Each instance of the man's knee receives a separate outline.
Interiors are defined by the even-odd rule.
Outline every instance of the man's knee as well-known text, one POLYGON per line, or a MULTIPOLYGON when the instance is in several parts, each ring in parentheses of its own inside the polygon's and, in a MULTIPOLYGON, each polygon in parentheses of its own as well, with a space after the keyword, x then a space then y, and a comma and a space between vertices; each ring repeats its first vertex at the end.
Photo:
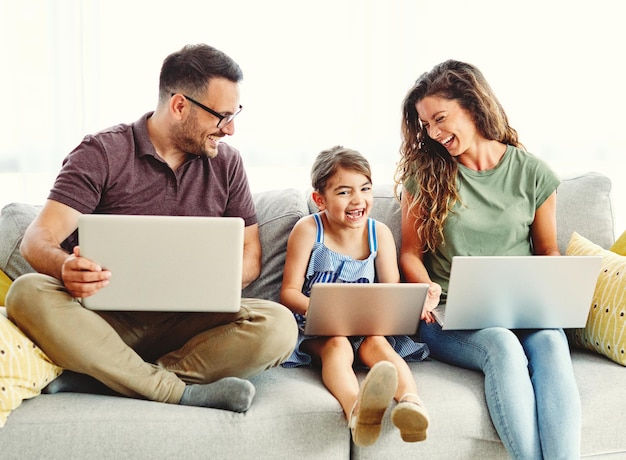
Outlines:
POLYGON ((6 302, 7 313, 10 318, 19 318, 25 315, 29 315, 28 310, 39 303, 40 287, 42 275, 35 273, 30 273, 21 276, 15 279, 9 289, 6 296, 6 302))
POLYGON ((281 339, 282 344, 277 346, 287 351, 287 357, 290 355, 294 348, 298 337, 298 327, 293 314, 288 308, 280 304, 272 302, 269 307, 273 309, 273 325, 269 325, 271 330, 267 331, 269 336, 281 339))
POLYGON ((43 322, 45 313, 50 311, 50 307, 54 303, 50 297, 50 287, 57 291, 63 286, 54 278, 38 273, 29 273, 16 278, 11 285, 7 294, 5 303, 8 317, 26 332, 30 330, 29 325, 43 322))
POLYGON ((268 355, 272 355, 280 358, 280 362, 284 361, 292 352, 295 347, 298 335, 298 327, 292 312, 284 306, 278 303, 269 301, 256 301, 248 305, 256 314, 264 318, 262 322, 263 331, 259 334, 257 338, 260 348, 267 350, 268 355))

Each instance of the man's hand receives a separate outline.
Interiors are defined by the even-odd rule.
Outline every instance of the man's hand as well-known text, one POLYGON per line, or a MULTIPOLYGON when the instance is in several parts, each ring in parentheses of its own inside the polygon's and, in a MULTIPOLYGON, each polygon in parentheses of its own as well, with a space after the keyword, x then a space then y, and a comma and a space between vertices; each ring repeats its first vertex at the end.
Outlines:
POLYGON ((73 249, 73 254, 69 255, 63 264, 61 270, 62 280, 66 288, 71 295, 76 298, 85 298, 94 294, 104 287, 107 286, 111 277, 111 272, 107 270, 103 270, 100 266, 88 259, 80 256, 80 250, 78 245, 73 249))

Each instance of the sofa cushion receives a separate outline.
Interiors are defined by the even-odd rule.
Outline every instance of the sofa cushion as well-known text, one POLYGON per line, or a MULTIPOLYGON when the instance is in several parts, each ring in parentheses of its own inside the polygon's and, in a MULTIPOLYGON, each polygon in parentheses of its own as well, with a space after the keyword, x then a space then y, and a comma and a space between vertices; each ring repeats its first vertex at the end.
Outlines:
POLYGON ((602 266, 593 296, 586 327, 569 331, 570 336, 576 345, 595 351, 622 365, 626 365, 626 257, 604 249, 588 240, 575 232, 567 249, 567 255, 600 255, 602 259, 602 266))
POLYGON ((45 459, 49 460, 86 459, 183 459, 187 460, 226 459, 309 459, 348 460, 350 456, 350 432, 339 404, 322 383, 318 372, 313 369, 286 369, 277 366, 249 379, 257 389, 252 407, 245 413, 199 407, 157 403, 134 398, 74 393, 44 394, 24 402, 10 417, 5 427, 0 430, 0 457, 4 460, 45 459))
MULTIPOLYGON (((418 387, 418 392, 429 413, 431 421, 426 442, 408 443, 401 440, 398 429, 391 423, 389 409, 384 415, 382 432, 375 445, 367 447, 352 446, 351 460, 443 459, 510 459, 491 422, 484 395, 484 378, 482 373, 453 366, 431 359, 420 362, 409 364, 418 387)), ((625 442, 621 433, 626 405, 626 399, 621 396, 626 369, 589 350, 573 349, 572 361, 581 399, 583 419, 581 430, 582 458, 607 459, 623 458, 625 442)), ((358 371, 359 379, 365 376, 365 371, 358 371)))
POLYGON ((35 271, 23 258, 20 253, 19 248, 25 230, 40 210, 40 207, 19 203, 12 203, 4 206, 0 212, 0 235, 2 235, 2 244, 0 244, 0 269, 13 280, 22 274, 35 271))
POLYGON ((563 179, 557 190, 557 232, 558 245, 561 253, 565 254, 571 235, 575 232, 592 241, 603 248, 607 249, 613 244, 615 236, 614 231, 614 224, 610 197, 611 183, 609 178, 599 173, 591 172, 579 176, 563 179))
POLYGON ((275 301, 279 300, 283 269, 286 255, 287 241, 292 228, 299 219, 308 213, 307 205, 302 193, 295 189, 286 189, 261 192, 253 195, 255 203, 259 225, 259 231, 261 243, 263 249, 261 274, 258 279, 243 290, 242 296, 250 298, 261 298, 275 301))
POLYGON ((23 400, 37 396, 43 387, 63 372, 59 367, 52 363, 46 355, 31 341, 7 318, 3 307, 0 313, 0 427, 3 427, 10 412, 19 406, 23 400))
POLYGON ((401 243, 401 218, 400 203, 394 193, 394 186, 390 184, 374 186, 374 204, 370 216, 379 221, 386 223, 391 230, 398 249, 399 250, 401 243))

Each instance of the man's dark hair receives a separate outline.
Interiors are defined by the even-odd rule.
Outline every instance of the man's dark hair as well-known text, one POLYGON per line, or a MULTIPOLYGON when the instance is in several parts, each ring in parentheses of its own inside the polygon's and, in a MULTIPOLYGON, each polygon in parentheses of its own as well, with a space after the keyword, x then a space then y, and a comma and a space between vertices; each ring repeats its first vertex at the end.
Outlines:
POLYGON ((243 79, 243 72, 237 63, 222 51, 205 44, 198 44, 194 45, 187 45, 179 51, 173 53, 166 57, 162 65, 159 83, 159 98, 163 100, 168 99, 172 93, 180 92, 191 95, 202 94, 207 88, 209 81, 214 78, 223 78, 236 83, 243 79))

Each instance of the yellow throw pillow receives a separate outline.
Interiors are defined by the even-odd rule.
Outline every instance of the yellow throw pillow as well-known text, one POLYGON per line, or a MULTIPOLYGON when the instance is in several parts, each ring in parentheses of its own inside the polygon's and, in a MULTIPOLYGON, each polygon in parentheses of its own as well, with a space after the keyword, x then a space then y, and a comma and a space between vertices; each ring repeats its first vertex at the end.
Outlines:
POLYGON ((4 306, 5 304, 5 298, 9 288, 12 283, 11 279, 1 270, 0 271, 0 306, 4 306))
POLYGON ((587 322, 585 328, 571 330, 570 335, 578 346, 592 350, 604 355, 621 365, 626 366, 626 257, 604 249, 574 232, 567 247, 566 255, 598 255, 602 257, 601 271, 598 278, 587 322))
POLYGON ((11 411, 19 406, 23 400, 39 395, 42 388, 61 374, 62 369, 50 361, 48 357, 11 322, 4 314, 0 314, 0 427, 4 426, 7 418, 11 411))
POLYGON ((626 256, 626 231, 624 231, 617 241, 612 245, 610 249, 611 251, 621 255, 626 256))

